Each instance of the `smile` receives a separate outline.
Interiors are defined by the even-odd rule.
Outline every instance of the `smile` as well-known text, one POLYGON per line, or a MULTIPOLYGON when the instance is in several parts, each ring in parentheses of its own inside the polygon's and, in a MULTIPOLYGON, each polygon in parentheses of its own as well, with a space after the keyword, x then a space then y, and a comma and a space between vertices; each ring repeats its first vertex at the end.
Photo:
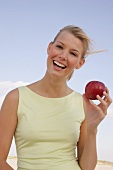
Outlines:
POLYGON ((64 69, 66 68, 66 66, 54 60, 53 59, 53 64, 56 65, 56 66, 61 68, 64 69))

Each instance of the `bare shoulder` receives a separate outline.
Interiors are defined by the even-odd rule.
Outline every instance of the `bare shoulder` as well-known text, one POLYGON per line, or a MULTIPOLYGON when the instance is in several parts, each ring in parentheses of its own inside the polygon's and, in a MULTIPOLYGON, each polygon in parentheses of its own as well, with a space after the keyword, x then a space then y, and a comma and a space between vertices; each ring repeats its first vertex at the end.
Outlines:
POLYGON ((18 92, 18 88, 15 89, 9 92, 6 96, 6 98, 15 99, 17 99, 19 95, 18 92))
POLYGON ((18 100, 18 89, 13 89, 15 90, 10 91, 6 96, 2 105, 0 112, 0 158, 1 160, 5 158, 6 161, 11 144, 15 130, 18 122, 17 120, 17 116, 18 100))
POLYGON ((4 108, 9 107, 12 108, 10 109, 17 108, 18 105, 19 95, 18 89, 17 88, 13 90, 8 93, 5 98, 2 105, 1 109, 4 109, 2 108, 6 107, 4 108))
POLYGON ((17 122, 17 117, 18 101, 18 89, 16 89, 11 91, 6 95, 6 96, 1 107, 0 114, 0 136, 1 134, 1 130, 5 129, 4 130, 4 134, 6 134, 6 131, 8 134, 7 130, 9 131, 11 130, 13 132, 16 126, 17 122))

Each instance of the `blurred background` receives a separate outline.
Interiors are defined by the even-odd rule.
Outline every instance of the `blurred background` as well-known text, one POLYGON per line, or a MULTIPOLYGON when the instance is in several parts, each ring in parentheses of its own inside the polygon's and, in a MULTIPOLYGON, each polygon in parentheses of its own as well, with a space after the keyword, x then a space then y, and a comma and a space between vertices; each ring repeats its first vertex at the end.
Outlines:
MULTIPOLYGON (((99 53, 88 56, 85 64, 80 70, 76 70, 71 80, 68 82, 70 87, 76 91, 81 92, 79 93, 83 94, 86 83, 92 80, 98 80, 103 82, 109 89, 112 99, 113 97, 113 81, 112 77, 113 67, 113 46, 112 42, 113 38, 113 1, 111 0, 98 1, 98 0, 93 1, 87 0, 83 1, 79 0, 58 0, 56 1, 50 0, 0 0, 0 105, 1 105, 6 94, 11 90, 19 86, 25 85, 31 83, 40 79, 44 74, 46 70, 47 48, 49 42, 53 40, 54 37, 61 28, 67 25, 75 25, 81 27, 87 34, 92 40, 93 46, 93 50, 106 50, 106 52, 99 53)), ((108 114, 103 122, 99 125, 98 132, 97 140, 98 154, 98 159, 113 162, 113 135, 112 131, 113 127, 113 103, 108 110, 108 114)), ((10 157, 16 155, 15 144, 13 140, 11 149, 9 153, 10 157)))

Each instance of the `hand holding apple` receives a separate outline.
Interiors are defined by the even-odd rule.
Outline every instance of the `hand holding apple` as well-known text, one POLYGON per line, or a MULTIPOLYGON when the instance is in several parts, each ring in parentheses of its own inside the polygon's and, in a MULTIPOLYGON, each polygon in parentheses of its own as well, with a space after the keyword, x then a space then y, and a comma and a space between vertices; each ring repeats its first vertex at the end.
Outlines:
POLYGON ((97 81, 91 81, 88 83, 87 84, 85 88, 85 94, 83 95, 84 99, 84 104, 86 116, 87 126, 88 131, 92 132, 96 132, 97 130, 97 128, 100 123, 105 117, 107 114, 107 110, 110 105, 112 102, 112 100, 109 95, 109 91, 107 87, 101 82, 97 81), (97 105, 95 102, 91 101, 90 100, 99 100, 99 102, 97 105), (105 93, 103 94, 103 93, 105 90, 105 93), (100 95, 97 97, 95 96, 100 95), (102 97, 104 95, 103 99, 102 97), (89 100, 87 99, 91 99, 89 100))
POLYGON ((103 92, 106 91, 106 87, 105 87, 104 83, 103 83, 99 81, 91 81, 86 85, 85 90, 85 94, 87 98, 93 100, 97 100, 96 96, 99 95, 101 98, 103 96, 103 92))

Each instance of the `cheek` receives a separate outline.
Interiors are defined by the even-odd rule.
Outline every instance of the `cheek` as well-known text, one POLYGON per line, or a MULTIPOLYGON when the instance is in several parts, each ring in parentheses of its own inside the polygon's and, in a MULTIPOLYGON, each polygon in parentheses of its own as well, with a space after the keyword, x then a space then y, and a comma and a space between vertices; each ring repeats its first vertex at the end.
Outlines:
POLYGON ((55 54, 54 50, 50 50, 48 54, 47 61, 47 65, 52 63, 50 62, 53 62, 53 59, 55 54))
POLYGON ((71 59, 73 60, 70 60, 69 65, 70 67, 75 68, 75 67, 78 63, 79 62, 75 59, 71 59))
POLYGON ((48 54, 48 58, 52 59, 56 54, 57 56, 57 52, 53 49, 51 49, 48 54))

